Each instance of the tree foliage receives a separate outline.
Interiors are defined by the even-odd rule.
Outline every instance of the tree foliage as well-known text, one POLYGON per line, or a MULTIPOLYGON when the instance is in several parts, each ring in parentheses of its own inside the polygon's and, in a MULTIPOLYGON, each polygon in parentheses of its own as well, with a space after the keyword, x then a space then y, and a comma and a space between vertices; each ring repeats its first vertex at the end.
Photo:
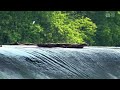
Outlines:
POLYGON ((0 44, 9 44, 14 42, 27 43, 87 43, 90 45, 96 45, 109 46, 113 46, 120 45, 120 39, 119 41, 120 35, 120 11, 0 11, 0 21, 1 19, 0 26, 0 44))
POLYGON ((81 17, 77 17, 72 15, 72 11, 68 12, 62 11, 0 11, 0 21, 1 19, 0 26, 0 43, 3 44, 8 44, 13 42, 30 43, 80 43, 89 42, 90 44, 94 44, 94 40, 91 38, 95 36, 96 29, 96 25, 92 21, 90 18, 82 16, 81 17))
POLYGON ((120 34, 120 29, 119 31, 120 27, 120 16, 119 11, 87 11, 89 12, 84 12, 87 17, 91 18, 93 22, 97 25, 96 36, 94 38, 95 43, 96 43, 95 45, 109 46, 113 46, 120 45, 120 40, 119 42, 120 34))

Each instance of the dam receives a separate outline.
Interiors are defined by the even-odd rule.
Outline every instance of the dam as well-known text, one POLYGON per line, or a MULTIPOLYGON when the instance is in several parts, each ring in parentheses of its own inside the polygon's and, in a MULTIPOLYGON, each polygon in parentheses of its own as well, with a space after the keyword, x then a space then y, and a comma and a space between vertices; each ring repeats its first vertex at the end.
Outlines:
POLYGON ((26 46, 28 45, 2 45, 2 47, 0 47, 0 79, 119 79, 120 77, 120 47, 112 47, 92 46, 86 46, 83 48, 63 48, 59 47, 49 48, 39 47, 32 45, 26 46))

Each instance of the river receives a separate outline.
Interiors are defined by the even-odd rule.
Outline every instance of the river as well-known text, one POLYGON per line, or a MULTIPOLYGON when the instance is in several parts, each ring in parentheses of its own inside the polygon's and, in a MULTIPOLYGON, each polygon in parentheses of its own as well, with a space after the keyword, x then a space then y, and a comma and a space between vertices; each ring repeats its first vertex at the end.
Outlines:
POLYGON ((119 79, 120 77, 120 47, 111 47, 91 46, 87 46, 83 48, 62 48, 58 47, 54 48, 46 48, 34 46, 16 45, 2 45, 4 46, 0 47, 0 79, 119 79))

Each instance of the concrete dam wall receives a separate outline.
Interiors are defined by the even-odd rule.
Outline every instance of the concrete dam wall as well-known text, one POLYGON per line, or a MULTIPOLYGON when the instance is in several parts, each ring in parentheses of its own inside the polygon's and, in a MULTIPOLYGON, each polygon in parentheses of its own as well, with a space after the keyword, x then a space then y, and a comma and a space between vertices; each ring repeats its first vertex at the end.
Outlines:
POLYGON ((44 48, 35 46, 15 45, 2 45, 4 46, 0 47, 0 79, 116 79, 120 78, 120 48, 118 47, 93 47, 87 46, 83 48, 62 48, 58 47, 52 48, 44 48))

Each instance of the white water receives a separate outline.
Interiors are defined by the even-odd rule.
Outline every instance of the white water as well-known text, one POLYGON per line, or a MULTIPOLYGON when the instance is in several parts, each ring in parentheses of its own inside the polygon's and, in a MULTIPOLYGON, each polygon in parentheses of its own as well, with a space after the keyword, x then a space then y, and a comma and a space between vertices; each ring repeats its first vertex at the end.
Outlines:
POLYGON ((0 78, 3 79, 116 79, 120 78, 120 48, 118 47, 85 47, 81 49, 71 48, 39 48, 36 46, 14 46, 2 45, 4 46, 0 47, 0 78))

